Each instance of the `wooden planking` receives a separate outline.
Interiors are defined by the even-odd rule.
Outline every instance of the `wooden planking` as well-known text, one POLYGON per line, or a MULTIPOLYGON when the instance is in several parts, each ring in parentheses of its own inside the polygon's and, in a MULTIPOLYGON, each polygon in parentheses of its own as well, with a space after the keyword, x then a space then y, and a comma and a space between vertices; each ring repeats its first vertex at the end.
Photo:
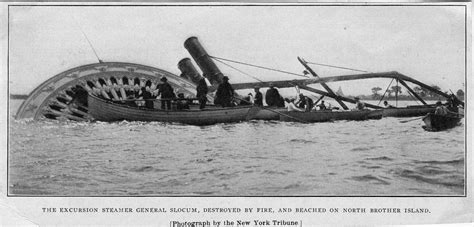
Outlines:
MULTIPOLYGON (((302 112, 289 112, 287 111, 283 113, 297 119, 300 119, 309 122, 324 122, 334 120, 364 120, 369 119, 369 115, 375 111, 369 110, 356 110, 352 111, 324 111, 302 112)), ((285 116, 281 115, 279 120, 288 121, 295 121, 295 120, 285 116)))
POLYGON ((406 107, 402 108, 391 108, 383 109, 383 116, 386 117, 410 117, 423 116, 429 113, 433 113, 435 109, 435 107, 421 107, 417 108, 409 107, 406 107))
POLYGON ((89 112, 96 120, 103 121, 118 121, 122 120, 143 121, 179 122, 183 123, 200 125, 231 122, 244 121, 251 106, 227 108, 215 108, 200 110, 167 111, 155 109, 141 109, 118 104, 111 103, 96 97, 89 95, 88 99, 89 103, 89 112))

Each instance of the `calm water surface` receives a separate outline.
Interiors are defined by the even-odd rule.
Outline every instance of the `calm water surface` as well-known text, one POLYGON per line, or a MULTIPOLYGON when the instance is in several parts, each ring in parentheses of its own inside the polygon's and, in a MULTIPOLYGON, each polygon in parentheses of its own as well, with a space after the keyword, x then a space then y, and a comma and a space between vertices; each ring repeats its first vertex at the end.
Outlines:
POLYGON ((380 195, 464 195, 464 125, 442 132, 424 132, 421 120, 402 123, 400 118, 385 118, 380 120, 358 121, 345 121, 308 124, 281 122, 255 121, 232 124, 220 124, 204 127, 152 122, 83 123, 50 121, 11 121, 9 139, 9 194, 14 195, 45 195, 94 196, 115 195, 122 196, 147 195, 261 196, 380 195))

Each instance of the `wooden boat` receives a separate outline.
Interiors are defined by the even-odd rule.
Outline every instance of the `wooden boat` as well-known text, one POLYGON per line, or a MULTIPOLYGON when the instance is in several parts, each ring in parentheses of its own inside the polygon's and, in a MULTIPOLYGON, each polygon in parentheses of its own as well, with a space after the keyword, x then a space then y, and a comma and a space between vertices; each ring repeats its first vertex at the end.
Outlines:
MULTIPOLYGON (((380 119, 383 117, 412 117, 423 116, 429 113, 433 113, 436 107, 426 106, 408 106, 406 107, 396 108, 392 108, 380 109, 382 112, 381 116, 378 114, 380 111, 375 112, 369 115, 369 119, 380 119)), ((252 119, 261 120, 279 120, 280 116, 277 112, 284 113, 286 110, 286 108, 276 108, 266 107, 265 109, 261 109, 252 119)))
POLYGON ((423 117, 423 120, 426 126, 422 126, 425 130, 430 131, 440 131, 452 128, 458 125, 462 118, 458 115, 437 115, 433 113, 430 113, 423 117))
POLYGON ((410 117, 423 116, 429 113, 434 113, 436 107, 433 105, 427 105, 425 106, 410 106, 398 108, 387 108, 383 109, 383 116, 386 117, 410 117))
POLYGON ((251 117, 251 119, 260 120, 279 120, 280 118, 280 113, 287 111, 287 108, 275 107, 266 107, 264 108, 259 108, 259 110, 256 114, 251 117))
POLYGON ((209 125, 219 123, 226 123, 237 122, 246 120, 248 113, 252 106, 241 106, 224 108, 214 107, 201 110, 197 109, 183 110, 173 110, 147 109, 139 107, 133 107, 103 99, 89 94, 88 99, 88 106, 90 115, 96 120, 109 122, 126 120, 131 121, 149 121, 172 122, 176 122, 194 125, 209 125))
POLYGON ((375 110, 370 110, 370 113, 368 115, 368 119, 382 119, 383 115, 383 110, 379 109, 375 110))
POLYGON ((323 122, 339 120, 359 120, 378 119, 382 118, 383 110, 358 110, 344 111, 340 111, 322 110, 324 111, 300 112, 292 111, 290 112, 286 111, 280 116, 280 120, 285 121, 296 121, 300 120, 306 122, 323 122))

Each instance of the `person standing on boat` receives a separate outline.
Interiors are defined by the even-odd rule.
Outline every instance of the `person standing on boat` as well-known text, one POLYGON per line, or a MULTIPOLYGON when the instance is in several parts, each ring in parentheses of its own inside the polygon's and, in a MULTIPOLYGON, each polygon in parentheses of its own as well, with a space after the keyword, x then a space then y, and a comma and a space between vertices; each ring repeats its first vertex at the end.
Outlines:
POLYGON ((204 77, 199 80, 198 85, 196 89, 196 97, 197 97, 200 104, 200 109, 204 109, 207 101, 208 101, 207 99, 208 87, 204 77))
POLYGON ((273 106, 279 107, 283 107, 284 105, 283 99, 276 88, 274 87, 273 83, 271 83, 269 84, 269 88, 266 92, 265 100, 268 106, 272 107, 273 106))
POLYGON ((154 108, 154 104, 152 98, 153 100, 152 94, 148 91, 147 91, 145 87, 142 87, 141 90, 141 94, 137 97, 142 97, 145 101, 145 107, 148 109, 152 109, 154 108))
POLYGON ((232 99, 234 95, 234 90, 230 83, 228 82, 229 80, 230 79, 226 76, 223 77, 223 81, 218 87, 216 93, 215 104, 219 104, 223 107, 231 107, 233 106, 232 101, 232 99))
POLYGON ((286 98, 283 100, 287 102, 287 109, 289 112, 296 111, 300 112, 304 112, 306 110, 298 108, 294 103, 295 98, 294 100, 293 98, 291 99, 286 98))
POLYGON ((171 85, 167 82, 167 78, 163 76, 163 77, 159 80, 163 82, 159 85, 159 88, 158 95, 161 95, 161 109, 165 109, 165 105, 168 110, 171 110, 171 99, 175 98, 176 97, 174 93, 174 91, 171 85))
POLYGON ((255 93, 254 100, 254 105, 259 106, 263 106, 263 96, 261 92, 259 91, 259 87, 255 87, 254 89, 255 93))
POLYGON ((301 93, 299 95, 298 107, 305 110, 307 112, 311 111, 311 110, 313 107, 313 100, 310 98, 301 93))
POLYGON ((356 103, 356 109, 359 110, 364 110, 365 108, 365 104, 361 102, 359 97, 356 97, 354 98, 356 102, 355 105, 356 103))

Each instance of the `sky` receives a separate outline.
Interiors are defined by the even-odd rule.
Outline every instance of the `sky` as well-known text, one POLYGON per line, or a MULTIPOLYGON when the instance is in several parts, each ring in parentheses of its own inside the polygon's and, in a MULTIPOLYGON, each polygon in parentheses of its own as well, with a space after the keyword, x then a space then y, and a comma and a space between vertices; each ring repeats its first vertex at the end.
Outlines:
MULTIPOLYGON (((177 64, 180 59, 190 56, 182 44, 189 36, 196 36, 210 55, 277 69, 301 74, 304 68, 297 60, 298 55, 308 61, 374 72, 396 71, 430 85, 439 85, 443 91, 463 89, 465 74, 464 69, 465 43, 464 6, 325 6, 321 5, 305 6, 217 6, 162 6, 110 6, 106 7, 96 6, 18 6, 10 7, 9 23, 10 29, 9 64, 10 94, 27 94, 47 79, 69 69, 98 61, 81 30, 86 34, 102 61, 132 62, 159 68, 180 75, 177 64)), ((375 79, 328 84, 336 91, 340 85, 346 95, 371 94, 371 88, 377 86, 385 89, 391 79, 375 79)), ((263 81, 276 80, 301 79, 300 77, 239 65, 231 65, 263 81)), ((222 72, 231 78, 230 83, 258 81, 216 61, 222 72)), ((359 73, 353 71, 310 65, 320 77, 359 73)))

